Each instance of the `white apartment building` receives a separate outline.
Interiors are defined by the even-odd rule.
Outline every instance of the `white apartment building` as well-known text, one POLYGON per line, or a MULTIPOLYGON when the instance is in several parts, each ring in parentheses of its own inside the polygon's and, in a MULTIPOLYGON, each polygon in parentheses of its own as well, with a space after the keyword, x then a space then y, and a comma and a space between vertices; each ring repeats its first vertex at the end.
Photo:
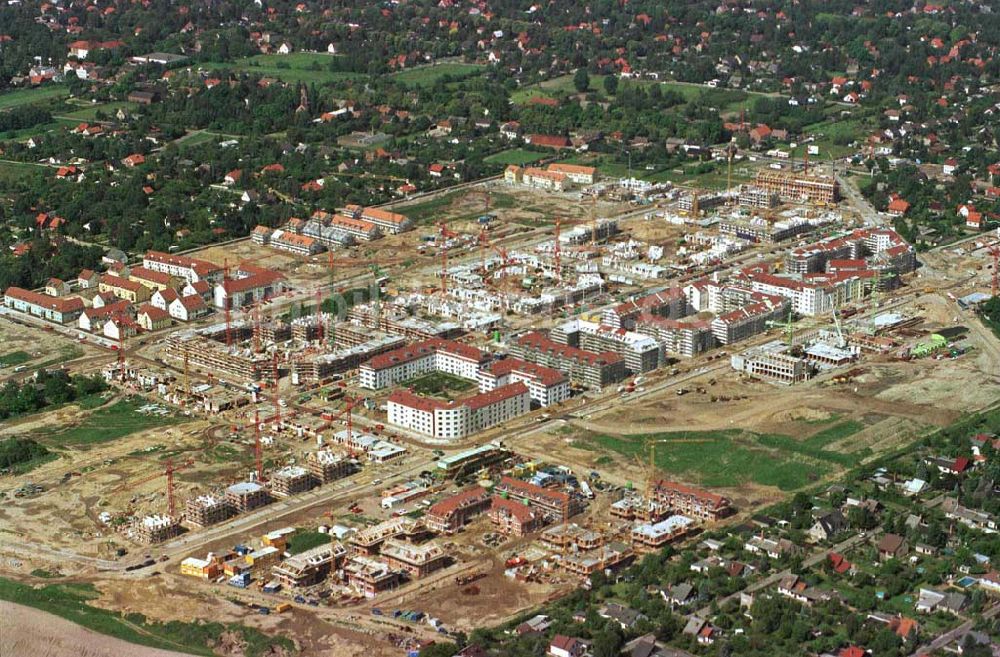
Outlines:
POLYGON ((518 381, 460 401, 447 402, 419 396, 405 390, 397 390, 387 399, 388 422, 393 425, 440 440, 454 440, 464 438, 529 412, 531 399, 528 386, 518 381))
POLYGON ((361 365, 359 369, 359 379, 361 387, 369 389, 382 389, 430 372, 443 372, 476 382, 480 366, 487 361, 485 354, 478 349, 455 341, 434 338, 384 353, 376 356, 361 365))
POLYGON ((478 371, 479 391, 485 393, 516 382, 524 383, 528 388, 531 399, 544 408, 567 400, 570 395, 570 384, 567 376, 558 370, 515 358, 507 358, 502 360, 494 361, 478 371))
POLYGON ((183 278, 190 283, 196 282, 200 280, 221 281, 224 269, 208 261, 155 251, 148 251, 143 259, 143 268, 167 274, 174 277, 183 278))

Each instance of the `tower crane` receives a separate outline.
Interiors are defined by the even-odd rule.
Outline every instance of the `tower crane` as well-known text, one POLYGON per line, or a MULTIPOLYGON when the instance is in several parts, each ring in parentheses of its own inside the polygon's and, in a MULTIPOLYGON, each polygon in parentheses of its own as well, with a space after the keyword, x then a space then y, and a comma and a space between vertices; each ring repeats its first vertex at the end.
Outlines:
POLYGON ((839 316, 839 310, 835 305, 831 310, 835 328, 837 335, 837 347, 842 349, 847 346, 847 341, 843 334, 839 316))
POLYGON ((794 343, 793 309, 790 307, 786 321, 782 322, 770 320, 765 323, 768 328, 775 327, 783 327, 785 330, 787 338, 787 344, 789 349, 791 349, 794 343))
POLYGON ((114 489, 113 493, 130 490, 149 482, 154 481, 163 476, 166 476, 166 491, 167 497, 168 515, 172 517, 176 517, 176 502, 174 490, 174 474, 179 471, 190 467, 194 465, 193 458, 179 465, 174 465, 172 459, 167 459, 164 464, 164 470, 137 480, 126 483, 114 489))

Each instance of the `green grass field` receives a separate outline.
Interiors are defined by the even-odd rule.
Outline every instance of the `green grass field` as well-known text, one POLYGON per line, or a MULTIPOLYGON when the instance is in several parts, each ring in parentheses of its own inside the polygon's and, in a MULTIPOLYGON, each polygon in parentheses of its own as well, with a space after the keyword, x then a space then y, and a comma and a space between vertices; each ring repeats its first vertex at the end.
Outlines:
POLYGON ((729 430, 694 432, 666 432, 651 434, 634 434, 615 436, 598 433, 578 434, 573 446, 591 450, 613 452, 637 462, 648 462, 649 444, 655 444, 655 463, 659 473, 678 475, 711 487, 731 487, 749 483, 775 487, 784 491, 793 491, 807 486, 836 469, 855 464, 861 453, 847 458, 837 453, 826 451, 821 448, 862 428, 858 422, 845 422, 824 430, 804 441, 782 435, 762 435, 747 431, 729 430))
POLYGON ((210 69, 225 69, 258 74, 262 77, 276 78, 288 83, 311 82, 323 84, 354 78, 364 78, 363 74, 330 70, 330 62, 337 56, 324 53, 293 53, 288 55, 264 54, 238 60, 234 62, 209 62, 201 65, 210 69))
POLYGON ((425 223, 429 221, 436 221, 439 217, 441 210, 449 206, 457 197, 460 192, 454 191, 453 192, 440 194, 430 199, 413 204, 399 207, 393 210, 402 213, 409 217, 416 223, 425 223))
POLYGON ((0 110, 3 110, 24 105, 39 104, 57 99, 68 97, 69 93, 67 86, 53 84, 29 89, 21 89, 0 93, 0 110))
POLYGON ((37 588, 5 578, 0 578, 0 599, 35 608, 63 618, 90 630, 136 644, 164 650, 209 657, 216 654, 210 647, 223 632, 231 631, 239 633, 247 644, 244 653, 247 657, 258 657, 271 652, 275 648, 283 648, 290 655, 293 651, 293 642, 285 637, 270 637, 253 628, 237 624, 224 624, 216 622, 187 622, 175 621, 160 623, 148 621, 142 614, 133 613, 125 614, 93 606, 88 603, 101 595, 91 584, 49 584, 37 588))
POLYGON ((141 399, 127 399, 97 410, 86 417, 81 423, 54 431, 41 432, 35 437, 38 441, 51 446, 72 446, 76 447, 112 441, 151 428, 175 425, 188 421, 184 417, 173 415, 163 416, 139 413, 137 409, 149 403, 141 399))
POLYGON ((299 531, 290 538, 288 542, 287 551, 292 554, 299 554, 308 550, 330 542, 330 535, 316 531, 299 531))
POLYGON ((430 65, 407 69, 391 74, 391 78, 404 84, 416 86, 430 86, 443 76, 462 77, 468 77, 481 71, 483 67, 477 64, 469 64, 452 62, 430 65))
POLYGON ((515 148, 497 153, 484 158, 484 162, 491 164, 495 164, 510 165, 510 164, 523 165, 531 164, 547 157, 547 154, 541 153, 519 148, 515 148))
POLYGON ((24 163, 8 161, 0 161, 0 183, 11 183, 32 178, 39 178, 54 175, 55 170, 46 166, 24 163))
POLYGON ((113 118, 116 112, 120 109, 133 110, 137 107, 136 103, 120 101, 106 103, 81 105, 80 109, 62 113, 58 116, 77 121, 87 121, 96 119, 97 112, 101 111, 107 116, 113 118))
POLYGON ((477 385, 473 382, 444 372, 433 372, 409 381, 407 385, 415 394, 453 399, 453 393, 461 393, 469 391, 477 385))
POLYGON ((24 351, 16 351, 12 352, 9 352, 0 356, 0 366, 5 367, 11 367, 16 366, 31 360, 32 356, 24 351))

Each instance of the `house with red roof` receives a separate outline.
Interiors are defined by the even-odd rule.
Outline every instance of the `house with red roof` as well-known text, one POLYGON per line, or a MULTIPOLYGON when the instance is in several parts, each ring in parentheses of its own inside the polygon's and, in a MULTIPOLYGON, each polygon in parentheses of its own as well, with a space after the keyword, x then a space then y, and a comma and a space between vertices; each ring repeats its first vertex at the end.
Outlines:
POLYGON ((907 213, 910 207, 910 203, 896 195, 893 195, 887 208, 887 212, 890 216, 901 217, 907 213))

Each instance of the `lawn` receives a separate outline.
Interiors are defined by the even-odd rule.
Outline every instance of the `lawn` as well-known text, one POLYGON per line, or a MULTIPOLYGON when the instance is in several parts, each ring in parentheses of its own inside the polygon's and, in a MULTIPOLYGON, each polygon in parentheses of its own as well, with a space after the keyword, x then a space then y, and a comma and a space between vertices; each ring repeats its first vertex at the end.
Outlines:
POLYGON ((439 79, 445 76, 450 76, 454 78, 462 78, 477 74, 483 69, 482 65, 453 62, 447 62, 438 64, 429 65, 403 70, 389 76, 394 80, 405 84, 420 87, 431 86, 439 79))
POLYGON ((522 166, 536 162, 549 156, 548 154, 536 152, 520 148, 516 148, 497 153, 484 158, 484 162, 491 164, 498 164, 507 165, 514 164, 522 166))
POLYGON ((418 224, 436 221, 443 209, 448 207, 457 197, 462 192, 456 191, 440 194, 430 199, 413 204, 396 208, 393 210, 403 213, 418 224))
POLYGON ((0 367, 9 367, 16 366, 31 360, 32 356, 24 351, 16 351, 10 352, 0 356, 0 367))
POLYGON ((858 149, 847 145, 860 137, 863 142, 863 137, 871 130, 862 120, 848 118, 843 120, 831 119, 803 127, 803 134, 814 139, 810 144, 801 144, 791 151, 792 157, 799 158, 804 157, 806 147, 810 145, 817 146, 819 150, 819 156, 813 156, 822 161, 831 158, 840 158, 855 153, 858 149))
POLYGON ((439 397, 453 399, 453 393, 460 393, 468 391, 477 386, 474 382, 443 372, 433 372, 409 381, 408 386, 413 392, 419 395, 439 397))
POLYGON ((324 544, 328 544, 331 540, 329 534, 322 533, 317 531, 300 531, 291 536, 288 542, 287 551, 293 555, 301 553, 324 544))
POLYGON ((777 434, 760 435, 757 440, 763 445, 783 451, 800 454, 807 457, 836 464, 846 467, 852 467, 856 465, 865 457, 869 455, 870 451, 866 449, 848 453, 825 450, 826 446, 856 433, 864 428, 863 424, 854 420, 848 420, 822 430, 810 437, 802 440, 793 437, 777 434))
POLYGON ((60 114, 60 117, 71 119, 75 121, 86 121, 95 120, 96 116, 99 111, 103 112, 108 117, 113 118, 117 111, 122 108, 129 110, 133 110, 137 107, 136 103, 120 101, 106 103, 81 105, 80 109, 60 114))
POLYGON ((711 487, 731 487, 749 483, 776 487, 784 491, 798 490, 831 472, 829 465, 813 459, 803 459, 801 455, 766 446, 756 433, 736 430, 698 432, 669 432, 615 436, 595 433, 586 433, 574 442, 574 446, 600 451, 612 451, 642 463, 648 463, 648 444, 655 443, 655 465, 659 473, 681 475, 711 487))
POLYGON ((46 166, 33 164, 8 161, 0 161, 0 183, 11 183, 27 179, 33 177, 43 177, 50 174, 54 175, 55 170, 46 166))
POLYGON ((78 344, 69 344, 60 347, 58 356, 52 358, 32 366, 33 369, 44 369, 51 366, 61 364, 82 357, 85 352, 78 344))
POLYGON ((40 87, 28 89, 22 89, 0 93, 0 110, 3 110, 24 105, 39 104, 56 99, 67 97, 69 94, 67 87, 60 85, 46 85, 40 87))
POLYGON ((234 70, 258 74, 262 77, 276 78, 288 83, 313 82, 322 84, 336 82, 353 78, 362 78, 363 74, 330 70, 330 62, 337 56, 324 53, 293 53, 288 55, 264 54, 238 60, 234 62, 211 62, 203 64, 206 68, 234 70))
POLYGON ((169 426, 185 422, 186 418, 170 414, 165 416, 139 413, 138 409, 149 403, 141 398, 130 398, 99 409, 85 417, 79 424, 54 431, 45 431, 35 436, 40 442, 57 446, 83 446, 112 441, 142 431, 156 427, 169 426))
POLYGON ((247 645, 244 653, 249 657, 272 654, 272 650, 282 648, 290 654, 293 649, 292 641, 284 637, 270 637, 253 628, 237 624, 174 621, 162 623, 148 621, 142 614, 133 613, 125 614, 93 606, 88 603, 101 595, 91 584, 51 584, 35 588, 6 578, 0 578, 0 599, 35 608, 63 618, 90 630, 132 643, 168 651, 177 651, 189 654, 211 656, 215 654, 210 647, 226 630, 241 634, 247 645))

